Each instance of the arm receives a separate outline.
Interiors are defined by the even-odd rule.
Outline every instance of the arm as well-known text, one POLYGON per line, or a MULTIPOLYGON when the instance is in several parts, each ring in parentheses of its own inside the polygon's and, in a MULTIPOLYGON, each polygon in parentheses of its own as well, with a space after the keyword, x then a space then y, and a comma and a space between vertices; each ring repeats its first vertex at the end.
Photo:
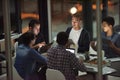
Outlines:
POLYGON ((97 48, 95 44, 95 41, 91 41, 90 43, 90 47, 91 46, 93 50, 97 51, 97 48))
POLYGON ((46 65, 47 63, 47 59, 39 54, 36 50, 32 49, 31 48, 29 52, 31 57, 37 61, 41 63, 46 65))
POLYGON ((82 61, 78 60, 75 55, 76 54, 71 54, 70 57, 70 61, 71 65, 73 68, 77 68, 79 70, 83 72, 86 71, 86 68, 82 61))
POLYGON ((72 28, 73 27, 68 27, 65 32, 69 35, 72 28))
POLYGON ((32 48, 37 49, 38 48, 46 45, 45 41, 40 43, 35 44, 32 48))
POLYGON ((34 49, 38 49, 38 48, 46 45, 46 43, 44 37, 42 33, 39 33, 36 39, 35 44, 33 47, 34 49))
POLYGON ((78 44, 78 52, 84 52, 89 51, 90 39, 90 37, 88 33, 86 32, 83 33, 82 31, 78 44))
POLYGON ((118 39, 116 43, 116 46, 113 42, 109 41, 108 43, 109 47, 111 47, 114 51, 120 55, 120 40, 119 42, 120 39, 118 39))

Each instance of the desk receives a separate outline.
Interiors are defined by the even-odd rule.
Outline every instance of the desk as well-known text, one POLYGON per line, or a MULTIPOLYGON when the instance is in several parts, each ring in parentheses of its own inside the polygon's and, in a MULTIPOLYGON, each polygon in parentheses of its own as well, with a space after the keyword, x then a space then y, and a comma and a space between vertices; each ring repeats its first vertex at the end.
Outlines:
MULTIPOLYGON (((97 75, 98 71, 97 63, 96 65, 95 65, 84 62, 84 63, 87 68, 87 74, 90 75, 88 74, 92 75, 94 80, 97 80, 98 73, 97 75)), ((111 67, 110 68, 111 63, 110 63, 106 65, 103 65, 102 71, 103 73, 102 72, 103 78, 103 80, 107 80, 107 76, 112 73, 117 71, 111 67)), ((78 58, 81 58, 81 55, 79 54, 75 56, 78 58)), ((105 59, 108 61, 111 61, 107 59, 105 59)), ((112 58, 111 60, 113 60, 112 58)), ((82 56, 83 56, 83 55, 82 54, 82 56)), ((83 58, 84 60, 84 57, 83 58)), ((120 58, 119 59, 120 61, 120 58)))
MULTIPOLYGON (((94 78, 94 80, 97 80, 97 74, 98 70, 97 67, 90 66, 86 65, 88 74, 92 74, 94 78)), ((108 75, 116 71, 115 69, 105 66, 105 68, 104 66, 102 70, 103 72, 102 76, 103 74, 103 80, 107 80, 107 75, 108 75)))
POLYGON ((120 77, 120 57, 116 57, 118 58, 111 58, 107 59, 111 62, 111 65, 109 67, 116 69, 116 72, 115 72, 109 75, 120 77))
MULTIPOLYGON (((97 73, 98 71, 97 66, 88 65, 85 63, 84 63, 87 68, 87 73, 92 75, 94 78, 94 80, 97 80, 97 73)), ((103 74, 102 74, 103 76, 103 80, 107 80, 107 75, 111 74, 111 73, 116 71, 116 70, 107 66, 104 66, 103 69, 103 74)), ((46 57, 47 53, 43 53, 42 55, 46 57)), ((78 56, 77 56, 78 58, 80 57, 78 56)), ((87 76, 86 75, 86 77, 87 77, 87 76)))

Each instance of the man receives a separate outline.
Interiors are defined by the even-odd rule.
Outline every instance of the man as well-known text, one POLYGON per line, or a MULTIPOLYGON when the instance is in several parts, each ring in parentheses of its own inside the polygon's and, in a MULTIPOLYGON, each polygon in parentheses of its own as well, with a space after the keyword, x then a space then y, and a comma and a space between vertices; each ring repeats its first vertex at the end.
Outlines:
POLYGON ((47 53, 48 53, 48 58, 47 56, 48 62, 48 68, 55 69, 61 71, 64 75, 66 79, 67 80, 76 80, 75 74, 74 72, 74 68, 79 70, 82 71, 86 71, 86 68, 82 62, 76 58, 75 54, 72 53, 66 50, 66 48, 65 48, 68 41, 68 34, 67 36, 66 32, 61 32, 59 33, 58 33, 57 37, 57 41, 58 45, 55 47, 50 48, 47 53))
MULTIPOLYGON (((110 58, 120 57, 120 35, 119 34, 114 32, 113 28, 115 21, 114 23, 114 18, 109 16, 104 18, 103 17, 102 24, 102 31, 103 29, 102 36, 102 40, 103 44, 102 42, 102 47, 105 52, 105 57, 110 58)), ((91 42, 91 46, 94 47, 92 48, 96 50, 95 42, 91 42)))
POLYGON ((40 33, 40 22, 37 20, 34 19, 30 21, 29 24, 29 31, 32 31, 37 37, 35 42, 35 46, 34 44, 33 48, 38 49, 40 47, 45 46, 45 44, 46 44, 42 33, 40 33))
MULTIPOLYGON (((44 39, 44 37, 42 33, 40 33, 40 22, 38 20, 34 19, 30 21, 29 24, 29 31, 32 32, 33 32, 36 37, 35 44, 31 47, 33 48, 41 54, 42 54, 42 52, 38 50, 40 48, 46 45, 46 43, 44 39)), ((36 69, 39 69, 41 65, 41 63, 40 65, 37 61, 36 64, 36 69)), ((44 73, 46 70, 46 68, 42 68, 41 71, 41 73, 44 73)))
POLYGON ((69 36, 69 40, 70 38, 74 43, 75 44, 77 49, 77 53, 84 53, 89 51, 90 38, 89 34, 82 26, 81 21, 81 17, 79 13, 75 13, 77 14, 73 14, 72 17, 72 26, 67 28, 67 30, 66 31, 69 36))
MULTIPOLYGON (((114 32, 113 27, 115 22, 113 17, 109 16, 108 16, 104 18, 103 17, 102 24, 102 31, 103 29, 102 36, 102 40, 103 44, 102 42, 102 48, 105 52, 105 57, 109 58, 110 59, 119 57, 118 58, 120 57, 120 35, 118 33, 114 32)), ((119 69, 120 65, 120 61, 115 61, 117 62, 112 61, 114 62, 111 62, 111 66, 109 66, 115 69, 116 69, 116 73, 115 71, 112 75, 116 76, 120 76, 120 67, 119 69)), ((91 45, 94 50, 97 50, 96 47, 94 40, 93 42, 92 40, 91 45)))

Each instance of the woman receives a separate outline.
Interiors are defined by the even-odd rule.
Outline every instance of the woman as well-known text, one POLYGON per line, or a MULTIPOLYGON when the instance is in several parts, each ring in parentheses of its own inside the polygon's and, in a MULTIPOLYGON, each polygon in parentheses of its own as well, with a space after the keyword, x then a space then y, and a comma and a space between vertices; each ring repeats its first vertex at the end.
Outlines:
POLYGON ((32 48, 32 47, 35 42, 35 35, 31 32, 27 32, 23 34, 19 37, 18 42, 18 46, 16 50, 16 56, 15 63, 14 65, 18 73, 24 80, 46 80, 44 79, 43 78, 43 76, 45 79, 45 73, 46 69, 47 61, 44 57, 40 55, 37 51, 32 48), (42 67, 44 68, 40 71, 43 71, 43 73, 41 76, 40 74, 42 73, 39 74, 38 70, 36 68, 36 62, 39 62, 41 68, 42 67), (44 76, 43 75, 44 74, 44 76))

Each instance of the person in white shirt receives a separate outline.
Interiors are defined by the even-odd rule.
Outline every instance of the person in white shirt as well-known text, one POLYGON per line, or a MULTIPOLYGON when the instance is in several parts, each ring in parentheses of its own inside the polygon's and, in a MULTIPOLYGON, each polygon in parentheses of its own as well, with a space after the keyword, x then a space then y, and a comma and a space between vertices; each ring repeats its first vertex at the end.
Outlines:
POLYGON ((70 39, 73 41, 77 48, 77 53, 84 53, 89 51, 90 39, 89 32, 88 34, 87 30, 84 29, 82 25, 82 21, 81 18, 80 13, 75 13, 77 14, 73 14, 72 17, 72 26, 67 28, 66 32, 67 32, 69 36, 69 40, 70 39))

